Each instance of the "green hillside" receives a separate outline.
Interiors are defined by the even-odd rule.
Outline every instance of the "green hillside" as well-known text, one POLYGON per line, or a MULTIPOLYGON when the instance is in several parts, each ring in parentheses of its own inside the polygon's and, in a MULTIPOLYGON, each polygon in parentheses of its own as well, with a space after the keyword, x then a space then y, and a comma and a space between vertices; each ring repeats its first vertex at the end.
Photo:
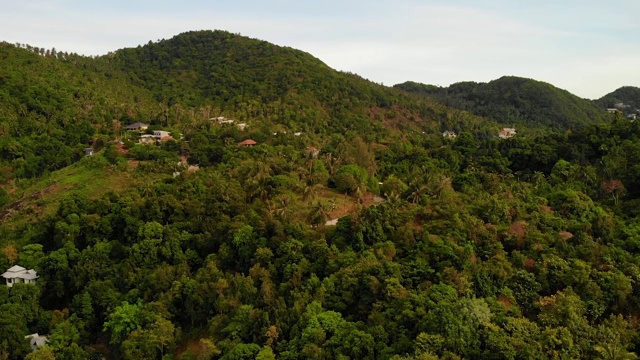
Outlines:
POLYGON ((331 69, 307 53, 220 31, 198 31, 93 58, 23 46, 1 45, 0 92, 0 273, 12 281, 0 284, 0 359, 128 360, 379 359, 588 359, 635 358, 640 351, 640 256, 640 122, 598 120, 603 111, 543 82, 507 77, 488 84, 462 83, 445 89, 412 83, 389 88, 331 69), (495 137, 499 123, 518 125, 518 135, 505 140, 495 137), (25 335, 46 335, 49 342, 33 351, 25 335), (149 123, 148 130, 125 130, 123 126, 138 121, 149 123), (437 102, 446 89, 448 100, 459 109, 437 102), (491 119, 470 113, 502 114, 491 119), (84 156, 86 146, 94 146, 95 154, 84 156), (457 132, 444 138, 443 129, 457 132))
POLYGON ((410 82, 396 85, 393 87, 439 101, 448 106, 466 110, 478 115, 494 119, 502 124, 509 124, 533 127, 547 127, 557 129, 574 129, 605 121, 609 118, 605 111, 589 101, 546 83, 530 79, 508 76, 487 83, 465 82, 457 83, 445 88, 410 82))
POLYGON ((151 90, 158 100, 170 104, 178 103, 182 106, 201 109, 201 113, 213 116, 223 115, 244 121, 249 120, 260 124, 281 125, 294 131, 317 133, 342 133, 353 131, 363 134, 385 134, 389 127, 411 127, 423 130, 439 130, 441 122, 447 119, 473 127, 486 121, 440 105, 411 98, 399 91, 370 82, 354 74, 335 71, 308 53, 221 31, 199 31, 180 34, 172 38, 130 49, 123 49, 98 60, 124 71, 133 83, 151 90))

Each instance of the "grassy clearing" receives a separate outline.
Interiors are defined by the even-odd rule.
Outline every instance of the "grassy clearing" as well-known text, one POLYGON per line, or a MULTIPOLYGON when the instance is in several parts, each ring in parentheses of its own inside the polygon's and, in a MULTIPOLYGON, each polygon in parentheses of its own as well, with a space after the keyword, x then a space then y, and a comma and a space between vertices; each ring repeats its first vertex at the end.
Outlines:
POLYGON ((112 191, 118 193, 130 188, 137 186, 151 176, 161 177, 166 175, 148 174, 139 177, 135 172, 136 162, 124 162, 116 166, 107 163, 100 153, 90 157, 84 158, 80 161, 70 166, 42 177, 31 183, 22 185, 22 189, 13 191, 12 197, 17 200, 6 206, 0 214, 0 231, 12 230, 36 221, 57 211, 60 201, 71 194, 80 194, 90 199, 97 199, 112 191))

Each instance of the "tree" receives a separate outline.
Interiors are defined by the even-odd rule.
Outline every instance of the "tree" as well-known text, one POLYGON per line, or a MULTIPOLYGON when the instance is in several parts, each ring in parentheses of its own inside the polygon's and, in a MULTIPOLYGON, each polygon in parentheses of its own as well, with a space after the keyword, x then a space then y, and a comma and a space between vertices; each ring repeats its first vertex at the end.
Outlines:
POLYGON ((135 330, 139 330, 141 326, 140 310, 143 304, 139 301, 135 304, 130 304, 126 301, 121 303, 121 305, 115 308, 108 318, 103 327, 103 331, 109 331, 111 334, 111 344, 121 344, 126 339, 129 334, 135 330))

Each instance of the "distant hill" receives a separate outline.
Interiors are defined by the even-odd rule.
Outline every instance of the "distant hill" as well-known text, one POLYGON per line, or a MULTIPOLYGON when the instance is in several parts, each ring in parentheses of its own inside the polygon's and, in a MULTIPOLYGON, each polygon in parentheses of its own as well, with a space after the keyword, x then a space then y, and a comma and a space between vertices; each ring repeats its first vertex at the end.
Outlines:
POLYGON ((611 108, 618 104, 628 105, 622 109, 626 112, 636 112, 640 107, 640 88, 631 86, 624 86, 606 95, 599 99, 595 100, 595 103, 602 108, 611 108))
POLYGON ((413 98, 400 91, 371 82, 353 74, 336 71, 306 52, 222 31, 194 31, 135 48, 122 49, 97 60, 127 74, 131 82, 152 91, 157 101, 200 109, 213 115, 231 116, 238 119, 274 123, 308 132, 383 131, 389 127, 402 127, 412 124, 425 130, 429 128, 439 130, 441 119, 452 118, 445 113, 456 112, 455 118, 471 124, 485 121, 431 102, 413 98))
POLYGON ((411 82, 395 85, 396 88, 438 101, 449 106, 469 111, 481 116, 492 118, 503 124, 521 124, 529 126, 543 126, 558 129, 580 128, 590 124, 601 122, 607 119, 607 113, 588 100, 583 99, 547 83, 519 77, 506 76, 487 83, 465 82, 456 83, 448 87, 439 87, 411 82))
POLYGON ((377 84, 353 74, 336 71, 308 53, 223 31, 190 32, 135 48, 123 49, 95 58, 27 45, 0 42, 0 160, 0 184, 14 178, 32 178, 68 166, 84 156, 83 148, 121 137, 124 126, 137 121, 147 122, 156 127, 169 128, 185 133, 208 126, 210 117, 224 116, 249 123, 248 135, 266 140, 275 128, 321 137, 330 134, 358 134, 369 141, 392 142, 411 134, 434 133, 447 129, 494 133, 497 126, 493 121, 426 99, 417 98, 399 90, 377 84))

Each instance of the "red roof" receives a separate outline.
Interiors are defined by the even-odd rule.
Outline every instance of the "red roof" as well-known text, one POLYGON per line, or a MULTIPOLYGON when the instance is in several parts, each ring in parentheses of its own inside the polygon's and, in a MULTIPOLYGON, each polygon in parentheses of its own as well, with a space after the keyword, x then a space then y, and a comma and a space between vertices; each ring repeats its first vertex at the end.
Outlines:
POLYGON ((241 145, 247 146, 256 145, 257 143, 257 142, 251 139, 247 139, 238 144, 241 145))
POLYGON ((168 141, 170 140, 174 140, 172 136, 167 136, 163 137, 159 140, 162 142, 168 141))

